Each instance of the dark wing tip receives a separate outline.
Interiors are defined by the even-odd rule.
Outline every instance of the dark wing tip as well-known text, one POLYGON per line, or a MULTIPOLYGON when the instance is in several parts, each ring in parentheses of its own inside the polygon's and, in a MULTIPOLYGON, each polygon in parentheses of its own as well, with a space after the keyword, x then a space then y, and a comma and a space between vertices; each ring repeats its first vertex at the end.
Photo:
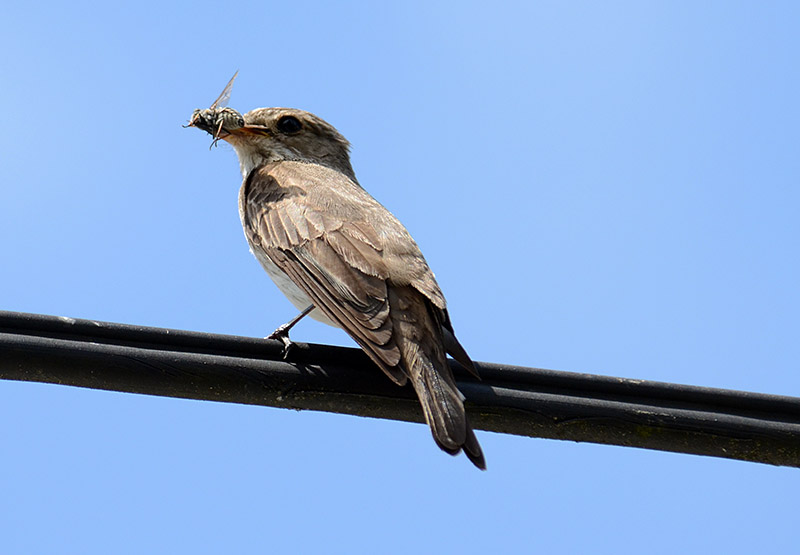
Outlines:
POLYGON ((480 379, 478 372, 470 358, 461 344, 459 343, 454 334, 448 327, 442 325, 443 335, 443 341, 446 352, 463 367, 478 379, 480 379))

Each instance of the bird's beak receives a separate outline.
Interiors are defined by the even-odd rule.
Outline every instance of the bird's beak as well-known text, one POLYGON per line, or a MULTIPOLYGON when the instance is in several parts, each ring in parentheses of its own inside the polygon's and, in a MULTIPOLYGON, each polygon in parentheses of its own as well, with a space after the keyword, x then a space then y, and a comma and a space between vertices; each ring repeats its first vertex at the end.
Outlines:
POLYGON ((263 126, 246 124, 245 126, 228 130, 227 129, 227 133, 232 134, 243 136, 272 136, 272 132, 270 128, 263 126))
POLYGON ((239 138, 245 139, 256 136, 272 136, 272 131, 267 127, 255 125, 246 125, 242 127, 227 129, 223 128, 215 139, 229 141, 232 136, 235 140, 239 138))

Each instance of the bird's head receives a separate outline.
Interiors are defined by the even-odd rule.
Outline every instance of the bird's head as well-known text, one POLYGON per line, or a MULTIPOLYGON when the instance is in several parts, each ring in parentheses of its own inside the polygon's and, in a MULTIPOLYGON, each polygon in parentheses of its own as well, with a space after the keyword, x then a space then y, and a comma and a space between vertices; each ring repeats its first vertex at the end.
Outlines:
POLYGON ((320 164, 342 172, 355 181, 355 177, 349 159, 349 143, 333 126, 311 113, 297 109, 283 108, 258 108, 243 115, 243 125, 234 124, 229 126, 225 122, 218 137, 231 144, 237 152, 244 177, 255 168, 267 163, 291 160, 320 164))

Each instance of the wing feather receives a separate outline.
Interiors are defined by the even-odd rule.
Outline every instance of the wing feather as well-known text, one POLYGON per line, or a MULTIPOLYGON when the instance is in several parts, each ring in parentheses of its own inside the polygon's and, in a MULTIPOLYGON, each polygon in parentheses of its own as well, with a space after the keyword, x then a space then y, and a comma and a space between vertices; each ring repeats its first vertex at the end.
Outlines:
POLYGON ((346 330, 393 381, 402 384, 408 379, 399 366, 401 355, 394 338, 387 288, 387 275, 377 248, 378 234, 364 230, 369 228, 365 221, 356 226, 346 226, 344 220, 310 199, 307 191, 294 186, 291 177, 273 175, 264 167, 253 172, 246 182, 242 200, 246 234, 253 247, 259 249, 299 287, 325 315, 346 330))
POLYGON ((240 209, 247 237, 254 251, 266 257, 296 285, 326 317, 345 330, 395 383, 403 385, 410 380, 419 396, 425 417, 439 446, 453 455, 462 449, 479 468, 485 468, 483 456, 465 413, 463 401, 445 357, 446 351, 474 374, 474 365, 453 334, 443 297, 433 274, 407 231, 394 217, 345 175, 319 166, 282 161, 257 168, 247 178, 240 194, 240 209))
POLYGON ((306 266, 290 255, 278 251, 272 254, 272 259, 311 299, 315 306, 321 310, 332 320, 338 323, 364 350, 377 365, 395 382, 402 386, 406 383, 407 377, 400 367, 400 353, 393 336, 392 322, 388 317, 388 305, 384 311, 385 317, 378 327, 371 329, 359 321, 357 313, 331 294, 331 288, 325 285, 324 279, 313 266, 306 266))

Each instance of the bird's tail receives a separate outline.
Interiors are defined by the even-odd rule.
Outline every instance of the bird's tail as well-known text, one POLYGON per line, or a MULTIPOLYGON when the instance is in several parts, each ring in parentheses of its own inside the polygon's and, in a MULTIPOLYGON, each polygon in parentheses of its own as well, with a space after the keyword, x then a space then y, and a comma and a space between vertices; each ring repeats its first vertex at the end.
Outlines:
POLYGON ((417 361, 422 372, 413 371, 412 383, 420 400, 426 421, 431 429, 434 439, 441 449, 452 455, 456 455, 463 449, 468 458, 480 469, 485 470, 486 465, 482 450, 466 415, 463 403, 463 398, 454 383, 450 369, 446 365, 444 373, 433 367, 429 360, 419 357, 417 361), (442 376, 445 372, 451 376, 442 376))
POLYGON ((420 401, 426 421, 438 446, 453 456, 463 450, 472 463, 484 471, 486 466, 482 450, 467 417, 463 402, 464 398, 457 388, 454 377, 446 359, 441 327, 423 303, 415 302, 405 303, 402 293, 396 298, 403 309, 403 318, 395 319, 396 338, 407 373, 420 401))

